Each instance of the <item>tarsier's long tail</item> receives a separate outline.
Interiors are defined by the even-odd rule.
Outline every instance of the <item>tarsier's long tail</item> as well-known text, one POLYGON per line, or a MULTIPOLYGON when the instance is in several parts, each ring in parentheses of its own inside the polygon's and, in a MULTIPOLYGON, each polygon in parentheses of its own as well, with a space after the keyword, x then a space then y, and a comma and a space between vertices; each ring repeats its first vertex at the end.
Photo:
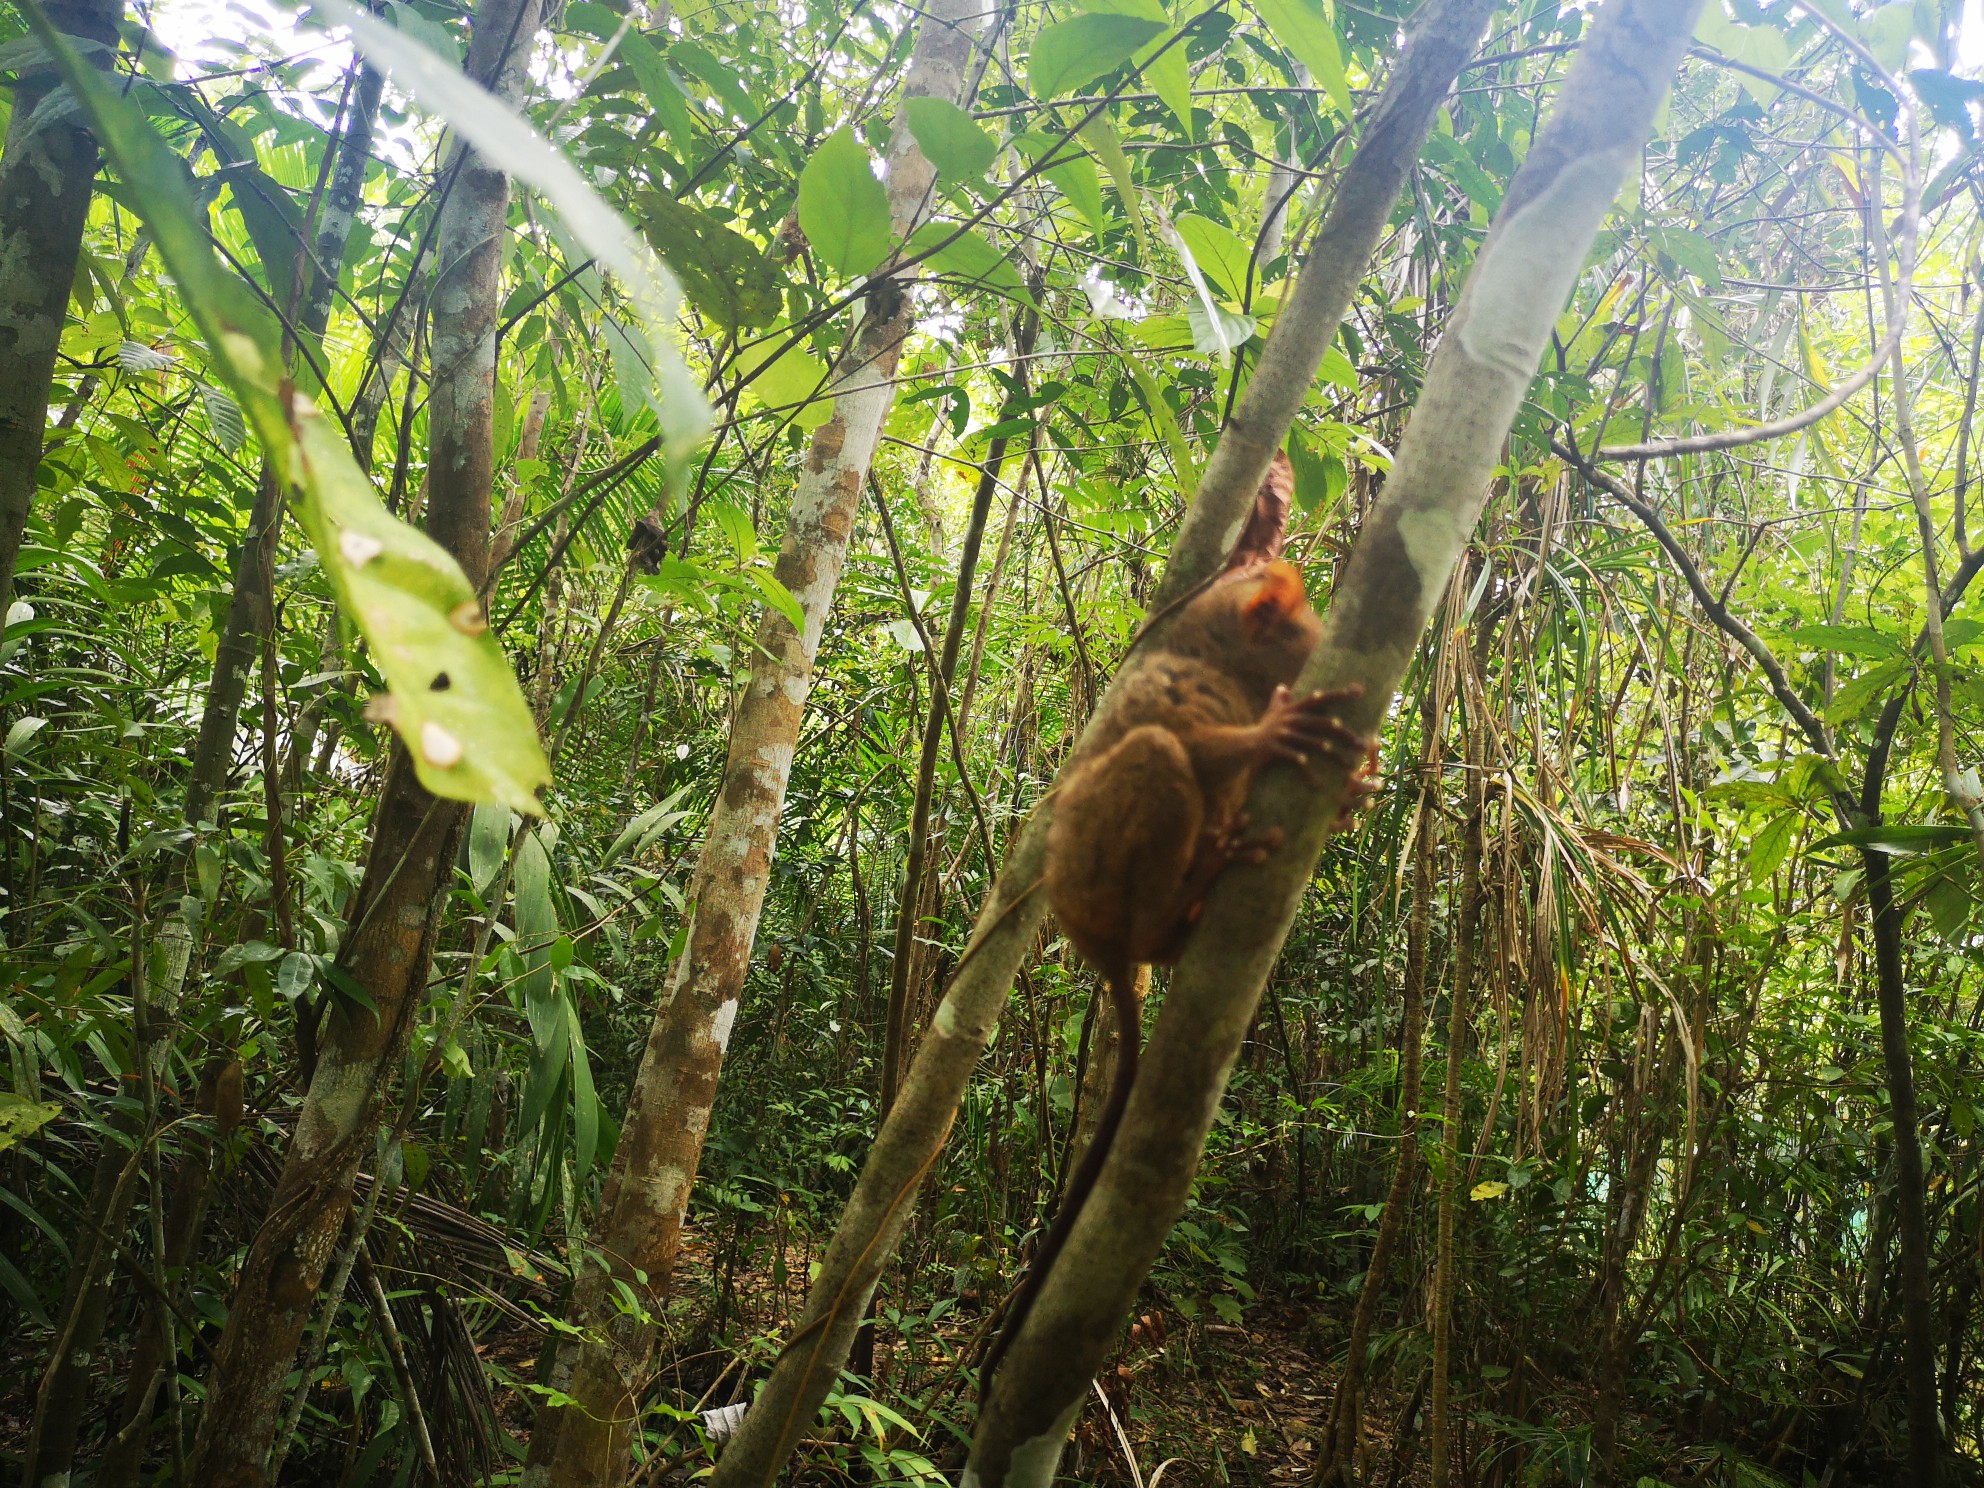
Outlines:
POLYGON ((980 1402, 988 1399, 1000 1362, 1024 1326, 1046 1277, 1050 1274, 1100 1176, 1121 1123, 1137 1073, 1141 1041, 1140 1010, 1131 970, 1125 968, 1105 973, 1105 980, 1116 1015, 1119 1043, 1116 1068, 1108 1098, 1083 1157, 1066 1188, 1060 1206, 1024 1279, 1014 1293, 998 1334, 985 1359, 980 1375, 980 1402))

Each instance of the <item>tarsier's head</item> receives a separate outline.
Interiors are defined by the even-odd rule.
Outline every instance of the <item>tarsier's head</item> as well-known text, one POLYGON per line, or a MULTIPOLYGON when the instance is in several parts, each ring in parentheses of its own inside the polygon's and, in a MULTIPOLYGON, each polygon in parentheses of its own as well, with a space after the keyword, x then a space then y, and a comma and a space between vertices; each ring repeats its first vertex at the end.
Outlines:
POLYGON ((1320 623, 1309 602, 1300 570, 1286 560, 1277 560, 1222 575, 1187 605, 1166 642, 1168 648, 1218 662, 1223 669, 1264 697, 1276 687, 1294 682, 1320 634, 1320 623))

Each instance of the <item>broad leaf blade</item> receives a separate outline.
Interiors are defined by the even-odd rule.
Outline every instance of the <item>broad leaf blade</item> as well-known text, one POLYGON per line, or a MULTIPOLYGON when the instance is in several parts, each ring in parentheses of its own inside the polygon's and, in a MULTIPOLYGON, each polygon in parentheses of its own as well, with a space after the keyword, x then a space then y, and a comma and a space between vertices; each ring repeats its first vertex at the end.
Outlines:
POLYGON ((868 274, 882 262, 892 239, 892 223, 886 190, 871 169, 869 154, 857 140, 851 128, 843 127, 825 140, 801 173, 798 198, 798 219, 817 260, 835 272, 850 277, 868 274))

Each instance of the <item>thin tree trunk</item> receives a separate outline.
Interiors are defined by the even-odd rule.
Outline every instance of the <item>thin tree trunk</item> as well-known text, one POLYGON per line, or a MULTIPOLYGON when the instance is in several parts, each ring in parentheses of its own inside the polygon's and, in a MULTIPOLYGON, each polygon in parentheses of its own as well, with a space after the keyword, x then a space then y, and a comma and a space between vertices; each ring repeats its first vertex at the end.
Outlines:
MULTIPOLYGON (((1008 439, 1002 435, 991 442, 980 476, 964 537, 941 653, 937 660, 921 741, 902 898, 895 937, 880 1089, 880 1109, 884 1118, 894 1102, 907 1046, 912 963, 922 914, 924 879, 931 846, 930 822, 939 756, 951 706, 950 696, 971 604, 972 588, 992 500, 1005 459, 1008 439)), ((1037 316, 1027 314, 1015 342, 1015 364, 1022 378, 1038 325, 1037 316)))
MULTIPOLYGON (((276 474, 265 462, 233 574, 231 595, 195 747, 183 805, 184 819, 194 825, 206 819, 233 763, 239 718, 252 668, 258 656, 258 635, 273 624, 271 581, 273 552, 280 535, 284 499, 276 474)), ((312 245, 313 262, 329 271, 321 274, 300 254, 299 273, 307 274, 309 285, 298 319, 299 328, 312 340, 320 339, 328 325, 338 273, 359 205, 383 82, 382 75, 363 63, 312 245)))
MULTIPOLYGON (((0 166, 0 631, 11 604, 16 564, 36 486, 54 368, 76 272, 99 156, 96 141, 73 110, 52 109, 52 117, 37 117, 55 82, 46 66, 27 65, 17 86, 0 166)), ((55 28, 78 41, 115 49, 122 0, 48 0, 44 8, 55 28)), ((90 59, 107 68, 109 50, 90 59)))
MULTIPOLYGON (((724 777, 688 895, 693 911, 684 952, 675 962, 648 1039, 586 1256, 608 1259, 611 1270, 589 1262, 579 1277, 569 1314, 576 1331, 554 1360, 550 1381, 575 1403, 541 1407, 525 1479, 527 1485, 610 1485, 624 1482, 656 1313, 671 1276, 725 1051, 738 1010, 815 658, 841 573, 883 420, 894 399, 892 379, 910 324, 911 300, 883 274, 870 296, 833 378, 834 414, 814 435, 792 501, 776 575, 803 609, 803 631, 768 607, 760 622, 748 684, 734 716, 724 777), (632 1287, 641 1308, 624 1310, 615 1283, 632 1287)), ((979 8, 969 0, 940 0, 923 17, 903 93, 967 102, 979 8)), ((934 174, 905 128, 898 128, 889 148, 888 187, 896 233, 905 234, 928 213, 934 174)))
POLYGON ((1865 879, 1875 950, 1875 987, 1888 1092, 1895 1163, 1895 1208, 1902 1321, 1903 1375, 1907 1402, 1909 1479, 1914 1488, 1935 1488, 1942 1455, 1924 1163, 1908 1033, 1901 916, 1894 899, 1888 857, 1879 848, 1864 851, 1865 879))
POLYGON ((1454 1235, 1460 1175, 1461 1076, 1482 898, 1483 785, 1479 747, 1469 747, 1468 812, 1462 835, 1463 864, 1458 935, 1447 1031, 1446 1068, 1442 1111, 1441 1160, 1437 1175, 1438 1213, 1432 1308, 1432 1371, 1428 1426, 1430 1472, 1433 1488, 1447 1488, 1451 1472, 1450 1384, 1455 1284, 1454 1235))
MULTIPOLYGON (((337 1238, 348 1216, 357 1165, 373 1142, 376 1106, 397 1067, 408 1029, 425 995, 440 911, 445 906, 466 806, 435 799, 420 787, 404 750, 395 743, 339 964, 371 996, 371 1008, 337 997, 328 1009, 326 1034, 270 1209, 246 1256, 216 1355, 192 1461, 192 1481, 214 1488, 259 1484, 277 1430, 283 1387, 337 1238)), ((438 299, 433 331, 429 533, 455 556, 472 583, 486 573, 490 535, 495 334, 501 307, 499 275, 509 202, 508 176, 471 150, 456 149, 446 173, 453 177, 437 223, 436 276, 450 291, 438 299)), ((485 0, 475 25, 466 71, 508 101, 520 99, 540 14, 540 0, 485 0)))
POLYGON ((1352 1320, 1343 1374, 1339 1382, 1334 1413, 1315 1481, 1321 1486, 1354 1484, 1361 1431, 1361 1405, 1369 1343, 1389 1267, 1411 1201, 1418 1168, 1425 986, 1432 903, 1437 798, 1434 791, 1440 719, 1438 711, 1429 707, 1425 723, 1429 741, 1416 835, 1400 1030, 1400 1099, 1399 1144, 1394 1171, 1352 1320))

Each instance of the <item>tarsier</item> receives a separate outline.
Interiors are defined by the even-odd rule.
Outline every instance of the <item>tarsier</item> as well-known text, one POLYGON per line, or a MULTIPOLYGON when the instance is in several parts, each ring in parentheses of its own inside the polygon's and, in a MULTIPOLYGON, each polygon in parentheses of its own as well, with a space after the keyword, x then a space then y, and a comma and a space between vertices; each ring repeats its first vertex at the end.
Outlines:
POLYGON ((1321 633, 1298 569, 1278 557, 1292 476, 1286 456, 1277 454, 1238 546, 1224 571, 1181 605, 1129 659, 1091 741, 1057 790, 1043 876, 1050 906, 1070 942, 1101 975, 1114 1008, 1121 1041, 1114 1081, 1093 1137, 983 1367, 982 1389, 988 1392, 998 1363, 1018 1333, 1103 1167, 1136 1077, 1141 1029, 1134 979, 1139 964, 1171 965, 1180 958, 1212 883, 1231 861, 1263 861, 1284 839, 1274 825, 1250 836, 1244 804, 1257 771, 1278 760, 1309 768, 1323 758, 1351 772, 1350 790, 1340 827, 1373 793, 1376 743, 1335 718, 1333 708, 1361 694, 1357 686, 1296 698, 1290 693, 1321 633))

